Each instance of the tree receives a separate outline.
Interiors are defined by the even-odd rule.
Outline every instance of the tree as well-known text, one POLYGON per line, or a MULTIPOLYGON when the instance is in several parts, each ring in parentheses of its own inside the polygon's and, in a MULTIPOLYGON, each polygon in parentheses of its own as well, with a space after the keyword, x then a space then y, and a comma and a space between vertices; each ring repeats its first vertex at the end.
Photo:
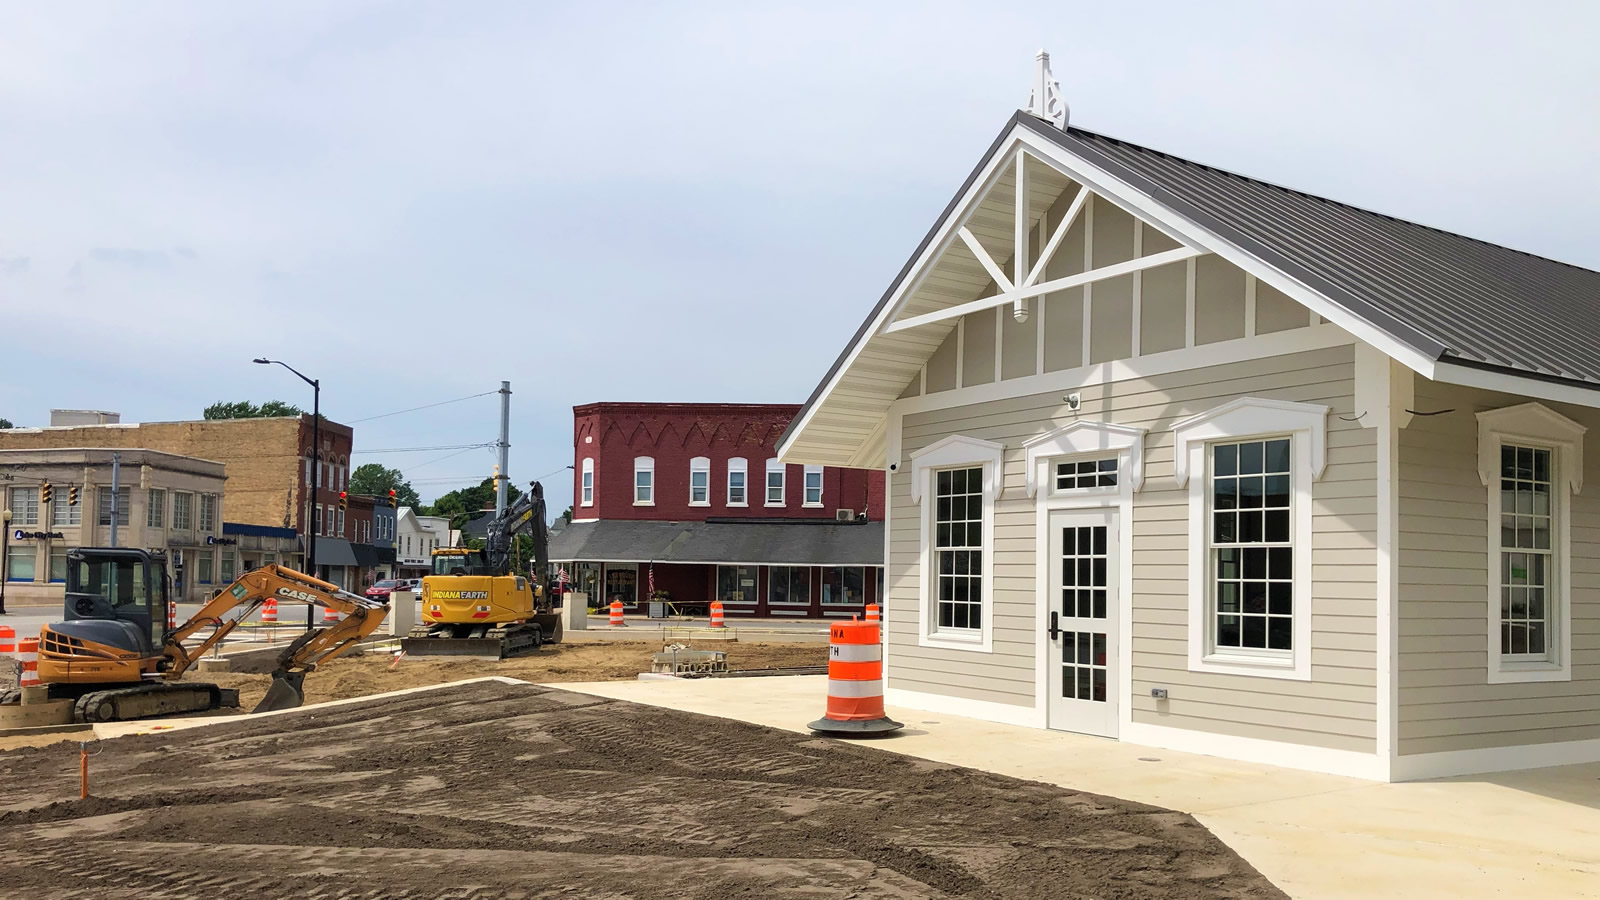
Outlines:
MULTIPOLYGON (((428 514, 449 517, 453 528, 459 528, 461 522, 479 514, 486 508, 493 508, 495 501, 495 492, 492 477, 483 480, 480 484, 449 492, 437 497, 428 514)), ((507 499, 508 505, 521 496, 522 491, 513 483, 508 485, 507 499)))
POLYGON ((358 467, 351 473, 349 481, 349 491, 356 494, 371 495, 386 498, 391 489, 396 490, 396 498, 398 506, 420 507, 420 497, 398 469, 388 468, 376 463, 368 463, 358 467))
POLYGON ((15 427, 9 419, 0 418, 0 429, 10 429, 15 427))
POLYGON ((279 400, 270 400, 258 406, 248 401, 232 402, 219 402, 205 408, 203 412, 203 419, 210 420, 237 419, 268 417, 295 416, 301 415, 304 411, 298 407, 279 400))

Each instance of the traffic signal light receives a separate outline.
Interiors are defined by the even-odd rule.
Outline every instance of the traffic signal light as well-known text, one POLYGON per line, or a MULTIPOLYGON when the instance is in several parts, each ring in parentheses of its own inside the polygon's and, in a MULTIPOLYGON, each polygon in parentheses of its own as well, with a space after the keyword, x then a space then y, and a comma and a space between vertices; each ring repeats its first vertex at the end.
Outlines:
POLYGON ((388 492, 389 503, 391 507, 397 508, 397 493, 396 489, 391 488, 388 492))
POLYGON ((79 487, 76 485, 70 485, 69 487, 68 500, 69 506, 76 506, 79 502, 79 487))
POLYGON ((498 464, 495 464, 493 468, 493 475, 492 482, 494 490, 497 496, 500 477, 498 464))
POLYGON ((339 492, 338 506, 339 510, 344 511, 347 507, 347 492, 343 491, 339 492))
POLYGON ((40 494, 40 499, 42 503, 49 504, 53 496, 53 487, 51 483, 47 481, 41 485, 40 494))

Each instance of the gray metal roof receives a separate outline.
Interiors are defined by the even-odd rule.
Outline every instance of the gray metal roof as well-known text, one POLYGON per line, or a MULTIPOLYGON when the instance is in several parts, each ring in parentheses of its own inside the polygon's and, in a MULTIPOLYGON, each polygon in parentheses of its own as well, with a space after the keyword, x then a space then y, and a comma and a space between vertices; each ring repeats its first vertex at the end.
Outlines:
POLYGON ((1061 130, 1021 113, 1013 120, 1143 191, 1157 201, 1309 287, 1396 339, 1430 358, 1600 386, 1600 273, 1266 183, 1080 129, 1061 130))
POLYGON ((549 556, 553 562, 589 561, 829 565, 882 565, 884 534, 882 522, 844 523, 691 522, 604 520, 593 522, 576 522, 552 537, 549 556))
POLYGON ((785 445, 887 304, 964 195, 1018 124, 1120 178, 1160 203, 1293 278, 1425 357, 1600 389, 1600 272, 1458 235, 1246 177, 1077 128, 1061 129, 1019 110, 980 159, 778 441, 785 445))

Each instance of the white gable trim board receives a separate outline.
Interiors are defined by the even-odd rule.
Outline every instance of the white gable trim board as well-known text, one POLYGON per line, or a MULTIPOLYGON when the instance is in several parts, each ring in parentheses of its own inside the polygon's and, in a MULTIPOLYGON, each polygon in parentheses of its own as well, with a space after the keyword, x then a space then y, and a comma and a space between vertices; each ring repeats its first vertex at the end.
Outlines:
MULTIPOLYGON (((1050 692, 1060 656, 1050 613, 1065 589, 1053 581, 1051 531, 1062 522, 1105 522, 1116 537, 1107 676, 1118 740, 1378 780, 1408 779, 1600 759, 1600 701, 1591 723, 1560 716, 1600 690, 1574 685, 1573 652, 1600 650, 1600 635, 1574 634, 1573 623, 1600 620, 1600 541, 1565 524, 1600 518, 1600 499, 1584 496, 1584 430, 1599 420, 1600 391, 1431 359, 1019 122, 1003 134, 785 438, 780 457, 808 441, 811 423, 874 341, 894 340, 909 382, 879 400, 852 393, 846 417, 829 419, 827 441, 859 465, 883 466, 887 474, 885 692, 890 704, 1031 727, 1076 729, 1050 692), (1220 606, 1222 551, 1208 544, 1215 503, 1210 447, 1253 440, 1291 442, 1292 642, 1218 653, 1230 607, 1220 606), (1513 439, 1551 449, 1555 468, 1549 667, 1495 663, 1502 635, 1499 445, 1513 439), (954 635, 935 626, 934 477, 953 467, 982 468, 982 628, 954 635), (1143 355, 1135 312, 1130 355, 1108 360, 1088 355, 1093 285, 1131 274, 1136 311, 1142 272, 1188 261, 1184 346, 1143 355), (1071 287, 1085 290, 1081 365, 1046 370, 1046 331, 1037 328, 1038 364, 1003 378, 1004 326, 1044 314, 1044 296, 1071 287), (1243 270, 1244 336, 1196 344, 1195 264, 1209 255, 1243 270), (925 275, 957 241, 991 279, 991 296, 905 308, 925 275), (1095 200, 1133 216, 1135 259, 1093 268, 1095 200), (1019 197, 1012 233, 998 240, 992 203, 983 232, 968 219, 1007 172, 1019 197), (1258 334, 1252 314, 1271 287, 1310 313, 1298 327, 1258 334), (1081 273, 1050 276, 1045 267, 1076 220, 1087 220, 1081 273), (1116 459, 1116 484, 1082 485, 1054 469, 1062 462, 1116 459), (1035 161, 1071 179, 1052 212, 1036 218, 1035 161), (948 336, 955 349, 955 384, 931 391, 928 360, 948 336), (1531 689, 1541 698, 1539 727, 1519 725, 1515 703, 1531 689), (1463 550, 1446 513, 1487 530, 1474 549, 1463 550), (1158 231, 1180 247, 1141 257, 1141 237, 1158 231), (1476 612, 1488 626, 1468 648, 1457 620, 1476 612), (960 374, 965 362, 995 373, 977 384, 960 374), (991 324, 962 318, 993 311, 993 358, 986 356, 991 324), (1012 240, 1017 253, 993 253, 984 241, 1012 240), (1430 582, 1430 566, 1455 567, 1430 582)), ((1259 597, 1244 582, 1282 580, 1243 572, 1239 597, 1259 597)))

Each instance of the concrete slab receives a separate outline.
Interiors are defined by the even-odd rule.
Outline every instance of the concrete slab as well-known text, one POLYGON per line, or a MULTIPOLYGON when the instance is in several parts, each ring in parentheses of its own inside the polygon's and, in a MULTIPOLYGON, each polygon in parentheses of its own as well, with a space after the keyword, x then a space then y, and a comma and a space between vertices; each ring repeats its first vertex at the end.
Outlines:
MULTIPOLYGON (((1473 898, 1541 897, 1600 898, 1600 765, 1571 766, 1428 782, 1384 784, 1163 750, 1092 737, 1005 725, 890 706, 888 715, 908 725, 901 733, 871 742, 870 747, 1190 812, 1289 895, 1317 900, 1387 896, 1473 898)), ((825 676, 743 680, 720 679, 562 684, 553 687, 803 732, 825 707, 825 676)))

